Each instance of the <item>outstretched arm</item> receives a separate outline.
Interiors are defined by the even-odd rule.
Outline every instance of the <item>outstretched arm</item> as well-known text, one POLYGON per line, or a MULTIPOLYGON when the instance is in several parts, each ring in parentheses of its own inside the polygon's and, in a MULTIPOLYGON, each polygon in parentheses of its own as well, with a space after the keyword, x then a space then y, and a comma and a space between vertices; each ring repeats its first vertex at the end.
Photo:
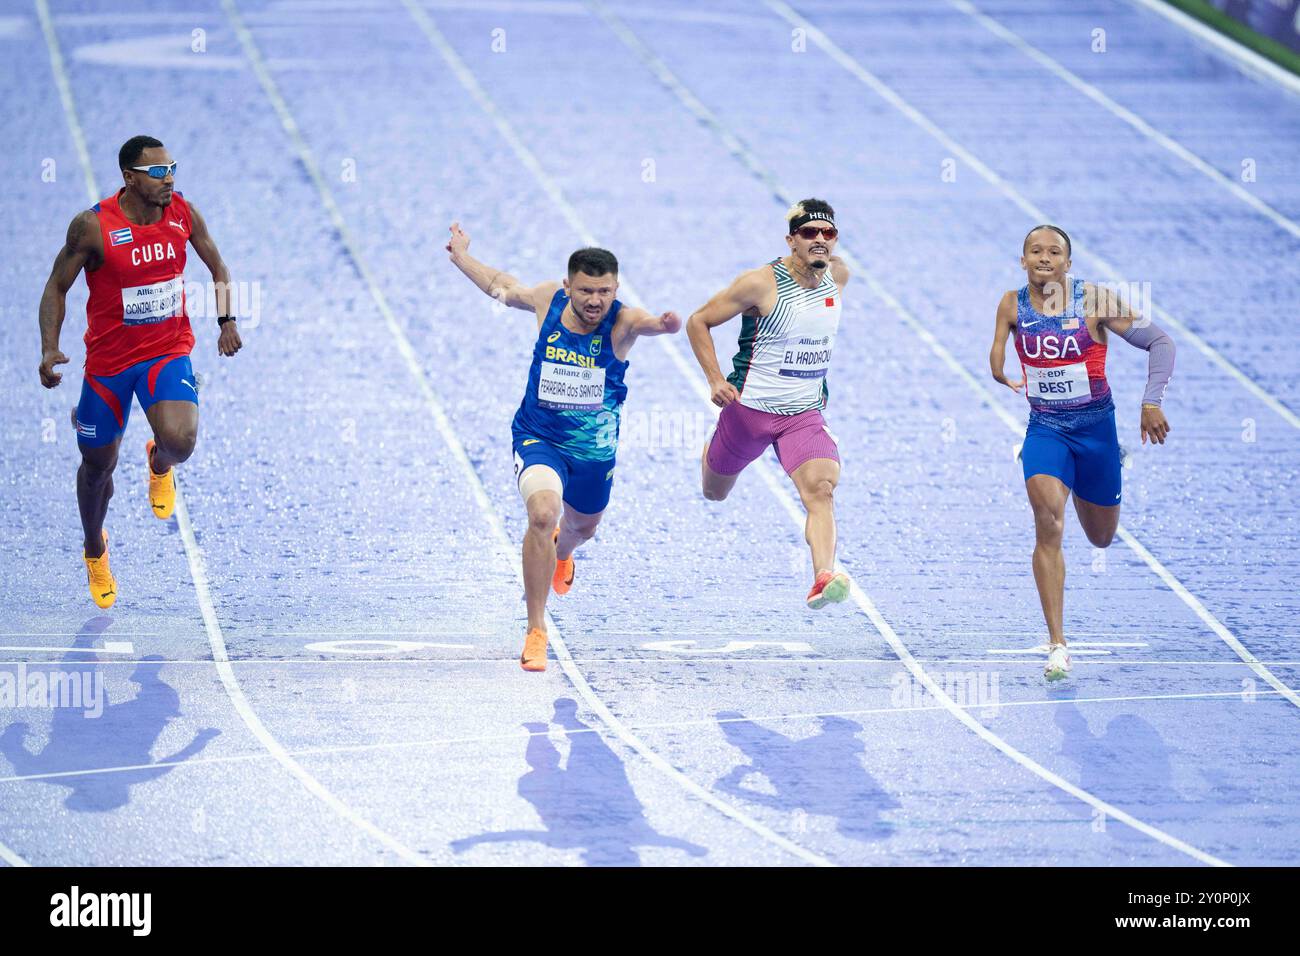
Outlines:
POLYGON ((1099 288, 1095 291, 1098 323, 1136 347, 1149 352, 1147 385, 1143 397, 1140 430, 1143 445, 1150 438, 1153 443, 1163 443, 1171 428, 1162 410, 1164 392, 1172 376, 1176 351, 1172 338, 1161 328, 1143 317, 1124 303, 1110 290, 1099 288))
MULTIPOLYGON (((230 274, 208 229, 205 221, 195 206, 190 202, 191 224, 190 243, 209 270, 214 284, 217 313, 219 317, 232 316, 231 285, 230 274)), ((224 356, 233 356, 242 346, 242 340, 237 330, 235 321, 219 323, 218 352, 224 356)))
POLYGON ((446 248, 450 255, 451 262, 481 290, 509 307, 535 312, 539 312, 540 296, 548 290, 553 294, 555 283, 551 282, 532 287, 525 286, 514 276, 480 262, 468 253, 470 238, 461 228, 458 222, 453 222, 450 227, 450 238, 446 248))
POLYGON ((616 354, 621 358, 625 357, 637 338, 643 336, 653 336, 676 333, 681 329, 682 322, 679 316, 671 311, 656 315, 642 308, 624 306, 620 312, 614 333, 616 354))
POLYGON ((995 322, 995 334, 989 357, 991 374, 994 380, 1018 392, 1026 384, 1023 376, 1017 381, 1009 380, 1004 371, 1007 339, 1015 328, 1016 318, 1016 294, 1008 291, 1004 295, 998 306, 995 322))
POLYGON ((54 366, 68 363, 70 359, 59 349, 59 338, 66 311, 66 294, 83 268, 90 262, 93 255, 93 237, 98 235, 97 216, 88 209, 75 216, 68 228, 64 245, 57 255, 42 295, 39 307, 39 323, 43 358, 38 369, 41 381, 46 388, 53 388, 60 384, 63 374, 54 371, 54 366))
POLYGON ((686 325, 688 337, 695 355, 708 381, 714 404, 723 407, 739 399, 739 391, 722 375, 711 334, 713 328, 750 309, 762 307, 770 284, 765 269, 756 269, 742 274, 726 288, 716 294, 689 317, 686 325))

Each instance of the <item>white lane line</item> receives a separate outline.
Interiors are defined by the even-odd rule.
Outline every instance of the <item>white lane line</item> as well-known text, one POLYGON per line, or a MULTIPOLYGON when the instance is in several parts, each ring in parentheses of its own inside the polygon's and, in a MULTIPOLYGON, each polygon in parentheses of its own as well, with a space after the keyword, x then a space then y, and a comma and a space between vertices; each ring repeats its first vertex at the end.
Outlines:
MULTIPOLYGON (((1017 749, 964 712, 917 661, 855 580, 851 583, 850 594, 905 666, 930 694, 971 730, 1025 769, 1081 800, 1153 838, 1202 862, 1214 865, 1230 865, 1175 837, 1143 822, 1059 776, 1017 749)), ((591 4, 597 13, 705 125, 715 130, 722 130, 725 126, 693 95, 683 96, 686 88, 667 66, 620 20, 595 0, 591 4)), ((777 483, 766 460, 761 459, 755 463, 763 480, 797 528, 802 529, 804 518, 786 490, 777 483)), ((755 155, 732 134, 733 152, 737 149, 748 155, 747 165, 787 206, 793 202, 755 155)), ((925 334, 947 363, 970 381, 974 380, 951 354, 925 329, 925 334)), ((1019 426, 1000 405, 991 402, 991 407, 1010 420, 1011 426, 1019 431, 1019 426)), ((698 390, 707 398, 708 389, 697 375, 690 375, 698 390)), ((864 270, 873 288, 887 296, 887 292, 864 270)), ((923 331, 924 326, 909 315, 909 325, 923 331)), ((847 263, 850 259, 841 249, 841 254, 847 263)))
MULTIPOLYGON (((834 61, 950 151, 1011 201, 1035 222, 1050 222, 1053 218, 1032 203, 1014 187, 881 80, 838 46, 824 33, 796 12, 782 0, 762 0, 768 7, 790 23, 806 31, 807 36, 834 61)), ((1160 307, 1153 306, 1152 311, 1163 323, 1179 332, 1179 342, 1186 341, 1294 428, 1300 429, 1300 416, 1239 369, 1187 325, 1160 307)), ((1103 276, 1116 283, 1128 281, 1115 267, 1098 253, 1085 251, 1083 246, 1075 245, 1074 252, 1091 260, 1103 276)))
MULTIPOLYGON (((743 163, 769 190, 784 207, 796 201, 791 192, 783 187, 750 149, 725 127, 721 120, 687 89, 664 62, 598 0, 593 0, 592 6, 621 39, 646 62, 653 72, 705 126, 721 135, 734 155, 743 155, 743 163)), ((981 404, 990 409, 1019 437, 1024 433, 1024 424, 1003 407, 998 396, 986 382, 970 373, 943 343, 878 281, 872 273, 843 246, 836 250, 848 265, 866 281, 871 290, 930 347, 931 351, 980 398, 981 404)), ((1300 708, 1300 696, 1274 675, 1144 546, 1121 524, 1117 532, 1122 541, 1218 636, 1259 676, 1300 708)), ((911 110, 892 90, 880 84, 904 109, 911 110)), ((782 5, 779 0, 764 0, 769 5, 782 5)), ((808 24, 809 36, 817 29, 808 24)), ((781 498, 790 506, 788 495, 781 498)))
POLYGON ((1262 200, 1233 179, 1164 133, 1156 129, 1136 114, 1118 103, 1094 85, 1084 80, 1053 58, 1030 44, 1020 36, 977 8, 968 0, 947 0, 950 5, 975 20, 986 29, 1015 48, 1150 140, 1166 150, 1294 237, 1300 238, 1300 225, 1262 200))
POLYGON ((1256 81, 1262 80, 1276 84, 1286 92, 1300 96, 1300 78, 1199 20, 1161 0, 1129 0, 1129 2, 1161 16, 1190 33, 1199 41, 1226 55, 1242 73, 1256 81))
MULTIPOLYGON (((631 734, 595 694, 576 665, 571 654, 552 623, 548 612, 548 627, 553 629, 552 645, 565 671, 589 705, 626 743, 684 788, 722 813, 779 847, 813 865, 833 866, 831 861, 787 839, 692 780, 631 734)), ((554 182, 549 179, 536 158, 519 138, 513 127, 496 106, 426 12, 411 0, 401 1, 433 47, 437 50, 462 86, 491 120, 523 164, 527 167, 573 228, 591 245, 597 244, 554 182)), ((482 506, 499 538, 508 541, 493 512, 476 474, 465 459, 476 497, 482 496, 482 506)), ((638 297, 626 281, 620 283, 629 301, 636 301, 638 297)), ((522 580, 522 569, 516 564, 516 570, 522 580)))
MULTIPOLYGON (((688 657, 684 656, 638 657, 624 656, 606 658, 585 656, 572 658, 575 664, 606 664, 704 666, 712 664, 753 663, 789 664, 812 666, 827 664, 902 664, 897 658, 830 658, 817 656, 785 657, 688 657)), ((227 662, 233 666, 256 665, 344 665, 389 664, 410 666, 431 665, 518 664, 517 656, 453 658, 269 658, 231 659, 227 662)), ((1186 660, 1168 659, 1148 660, 1117 658, 1086 662, 1092 664, 1163 666, 1199 666, 1246 667, 1245 662, 1238 660, 1186 660)), ((110 665, 133 666, 214 666, 217 662, 210 659, 167 659, 154 661, 135 659, 95 661, 96 668, 110 665)), ((917 657, 919 662, 943 664, 1031 665, 1036 662, 1005 659, 917 657)), ((40 660, 0 660, 0 666, 17 665, 48 667, 66 666, 67 662, 40 660)), ((1300 660, 1267 660, 1260 663, 1276 666, 1300 666, 1300 660)), ((1015 654, 1029 652, 1009 650, 1002 653, 1015 654)))
MULTIPOLYGON (((601 732, 597 727, 585 727, 580 730, 529 732, 522 731, 461 737, 316 747, 290 751, 292 757, 299 758, 370 754, 396 750, 525 740, 537 736, 562 736, 601 732)), ((748 715, 734 718, 708 718, 629 725, 634 732, 685 730, 733 723, 798 721, 831 717, 860 717, 947 711, 943 705, 921 705, 804 713, 748 715)), ((1139 695, 1085 698, 1062 698, 958 704, 962 708, 988 713, 990 720, 1002 708, 1052 707, 1083 704, 1170 701, 1186 702, 1195 701, 1219 702, 1237 698, 1244 704, 1250 703, 1246 695, 1238 691, 1155 695, 1139 695)), ((0 777, 0 784, 14 783, 170 768, 192 768, 198 766, 262 761, 271 758, 265 751, 247 754, 197 757, 184 761, 92 768, 5 777, 0 777)), ((1264 691, 1253 694, 1255 698, 1272 696, 1277 692, 1264 691)))
MULTIPOLYGON (((176 483, 175 511, 209 642, 222 683, 233 705, 247 727, 274 758, 309 790, 344 818, 372 836, 402 858, 414 863, 428 865, 429 861, 376 828, 336 797, 290 757, 285 749, 270 733, 250 707, 228 662, 228 656, 208 585, 202 555, 190 524, 179 477, 176 483)), ((53 28, 50 24, 46 0, 36 0, 41 13, 52 61, 63 97, 64 111, 75 142, 83 144, 79 151, 86 188, 92 203, 99 200, 92 165, 84 148, 84 137, 53 28)))
MULTIPOLYGON (((1071 640, 1069 646, 1072 654, 1108 655, 1112 653, 1108 648, 1133 648, 1148 647, 1149 643, 1141 642, 1126 643, 1118 642, 1079 642, 1071 640)), ((1050 644, 1043 643, 1031 647, 1008 649, 999 648, 989 649, 988 654, 1029 654, 1046 655, 1050 649, 1050 644)))
POLYGON ((1165 584, 1179 596, 1197 615, 1207 625, 1245 661, 1258 676, 1281 693, 1296 707, 1300 707, 1300 696, 1279 679, 1250 651, 1176 578, 1129 532, 1121 525, 1117 532, 1124 542, 1151 567, 1165 584))
MULTIPOLYGON (((48 6, 47 0, 35 0, 35 5, 51 60, 55 84, 66 115, 72 118, 76 116, 75 104, 63 58, 48 6)), ((79 122, 71 122, 70 132, 78 159, 83 170, 89 171, 93 169, 83 131, 79 122)), ((99 201, 101 197, 96 194, 92 178, 87 180, 89 197, 92 204, 99 201)))
POLYGON ((22 857, 3 844, 0 844, 0 860, 2 860, 11 867, 20 868, 30 867, 32 865, 22 857))
POLYGON ((130 654, 134 653, 132 644, 124 642, 107 642, 101 647, 54 647, 32 646, 0 646, 0 651, 25 652, 34 652, 92 654, 130 654))
POLYGON ((1146 647, 1151 646, 1146 642, 1081 642, 1071 640, 1070 647, 1120 647, 1129 648, 1146 647))
MULTIPOLYGON (((518 553, 514 551, 482 483, 430 383, 414 347, 392 311, 349 228, 290 109, 280 93, 233 0, 221 0, 258 78, 320 197, 322 204, 344 247, 366 285, 423 397, 438 431, 461 470, 482 515, 492 531, 498 557, 509 563, 522 583, 522 570, 518 553)), ((547 614, 548 635, 564 672, 592 712, 626 745, 691 794, 770 843, 808 863, 815 865, 831 865, 829 861, 790 841, 697 784, 641 741, 602 703, 574 663, 557 625, 547 614)), ((426 16, 420 26, 428 37, 439 36, 426 16)), ((456 75, 475 83, 462 63, 456 75)), ((407 4, 418 23, 423 12, 407 4)))
MULTIPOLYGON (((83 631, 56 632, 50 631, 16 632, 0 632, 0 638, 29 637, 74 638, 83 636, 83 631)), ((114 636, 149 637, 157 636, 156 632, 121 632, 114 630, 114 636)))
POLYGON ((343 818, 368 834, 401 858, 416 865, 427 866, 432 864, 426 857, 409 848, 362 816, 337 797, 297 762, 270 732, 250 705, 234 673, 212 599, 202 553, 195 538, 177 476, 175 512, 188 559, 217 672, 230 700, 244 723, 266 750, 308 790, 343 818))
MULTIPOLYGON (((1139 820, 1077 787, 1033 761, 962 711, 917 662, 855 581, 850 591, 856 603, 870 619, 905 665, 930 693, 973 731, 1027 769, 1096 808, 1173 848, 1203 862, 1215 865, 1228 864, 1139 820)), ((508 121, 461 63, 458 56, 421 10, 417 16, 412 0, 403 0, 430 37, 466 87, 492 119, 523 164, 530 170, 576 232, 587 244, 596 245, 597 241, 553 180, 546 174, 533 154, 519 139, 508 121)), ((766 460, 755 462, 760 476, 796 526, 802 530, 804 519, 785 490, 778 483, 766 460)), ((686 380, 705 401, 709 398, 708 389, 673 343, 660 339, 686 380)), ((628 301, 638 305, 640 298, 624 278, 620 283, 628 301)), ((609 22, 617 22, 598 6, 597 11, 609 22)), ((762 165, 753 157, 753 166, 762 165)))
MULTIPOLYGON (((434 636, 443 637, 496 637, 495 633, 490 631, 444 630, 440 631, 422 630, 383 630, 375 631, 353 630, 291 631, 267 631, 252 629, 241 629, 238 635, 243 637, 268 638, 302 638, 329 637, 338 640, 354 637, 360 639, 377 638, 381 639, 434 636)), ((165 637, 175 642, 182 643, 202 635, 180 634, 169 630, 164 636, 156 632, 134 634, 130 636, 153 638, 165 637)), ((43 632, 0 633, 0 638, 20 636, 39 637, 80 637, 82 632, 57 633, 43 632)), ((0 650, 71 650, 94 651, 86 648, 47 648, 38 646, 31 648, 0 647, 0 650)), ((115 636, 124 636, 129 632, 115 632, 115 636)), ((105 648, 120 642, 105 642, 105 648)), ((630 633, 644 634, 644 630, 630 633)))
MULTIPOLYGON (((46 0, 35 0, 35 6, 51 61, 54 79, 65 113, 71 117, 75 116, 70 89, 46 0)), ((90 169, 88 153, 80 125, 73 122, 71 133, 75 148, 84 169, 90 169)), ((0 859, 12 867, 29 867, 30 863, 14 850, 0 841, 0 859)), ((92 185, 87 184, 92 202, 97 201, 92 185)))
POLYGON ((393 647, 392 653, 396 654, 413 650, 435 649, 472 650, 475 646, 467 644, 437 643, 432 642, 358 641, 335 641, 304 644, 304 651, 349 656, 377 653, 385 653, 372 645, 385 644, 393 647), (350 649, 339 645, 367 645, 364 647, 350 649), (419 644, 419 649, 401 645, 412 645, 419 644))
MULTIPOLYGON (((987 653, 996 654, 1015 655, 1030 654, 1042 656, 1047 653, 1047 648, 1044 646, 1019 649, 990 649, 987 653)), ((1109 656, 1113 653, 1107 650, 1094 649, 1076 650, 1074 644, 1070 643, 1070 649, 1072 656, 1093 655, 1109 656)))

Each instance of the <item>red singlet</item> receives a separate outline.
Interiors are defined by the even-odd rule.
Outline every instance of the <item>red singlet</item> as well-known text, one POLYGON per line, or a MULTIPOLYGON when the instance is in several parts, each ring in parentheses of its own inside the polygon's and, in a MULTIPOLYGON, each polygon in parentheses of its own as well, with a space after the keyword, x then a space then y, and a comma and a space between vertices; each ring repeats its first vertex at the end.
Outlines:
POLYGON ((104 260, 100 267, 85 274, 90 295, 87 305, 86 372, 108 377, 146 359, 172 354, 189 355, 195 342, 186 307, 183 275, 186 259, 186 246, 191 233, 191 211, 178 191, 158 222, 143 226, 127 221, 118 203, 124 189, 94 205, 103 242, 104 260))

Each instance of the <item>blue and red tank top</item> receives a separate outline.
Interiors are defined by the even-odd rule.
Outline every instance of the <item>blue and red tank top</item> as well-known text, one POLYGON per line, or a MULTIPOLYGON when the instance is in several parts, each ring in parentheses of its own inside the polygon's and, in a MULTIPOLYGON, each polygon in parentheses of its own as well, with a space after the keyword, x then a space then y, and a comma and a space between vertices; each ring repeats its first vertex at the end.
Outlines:
POLYGON ((511 426, 517 440, 542 439, 570 458, 586 461, 612 460, 616 453, 622 405, 628 392, 623 378, 630 362, 618 360, 613 351, 612 332, 622 304, 616 299, 600 325, 589 335, 568 330, 561 320, 570 298, 561 288, 554 295, 536 340, 526 391, 511 426))
POLYGON ((1088 329, 1085 301, 1086 283, 1081 279, 1071 279, 1071 300, 1062 315, 1046 316, 1032 308, 1027 284, 1018 291, 1015 342, 1025 378, 1025 392, 1030 405, 1030 420, 1065 429, 1090 423, 1114 407, 1105 372, 1106 344, 1093 339, 1088 329))
POLYGON ((128 221, 120 208, 122 190, 93 206, 103 241, 104 261, 96 270, 86 272, 88 291, 85 369, 91 375, 110 376, 147 359, 174 354, 190 354, 195 341, 187 312, 183 276, 186 260, 186 247, 192 231, 191 211, 180 193, 176 191, 158 222, 144 226, 128 221))

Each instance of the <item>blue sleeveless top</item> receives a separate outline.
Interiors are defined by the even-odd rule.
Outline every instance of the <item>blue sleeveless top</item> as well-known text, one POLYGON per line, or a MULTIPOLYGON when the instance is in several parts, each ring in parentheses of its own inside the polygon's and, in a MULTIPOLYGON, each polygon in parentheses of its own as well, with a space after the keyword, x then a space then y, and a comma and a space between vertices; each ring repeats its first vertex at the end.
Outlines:
POLYGON ((1039 312, 1032 305, 1027 284, 1018 291, 1015 343, 1026 379, 1025 391, 1030 407, 1030 421, 1065 430, 1086 426, 1113 411, 1113 400, 1105 373, 1107 345, 1092 338, 1087 326, 1086 283, 1081 279, 1072 279, 1071 299, 1063 314, 1050 317, 1039 312))
POLYGON ((542 439, 565 455, 581 461, 612 461, 616 453, 622 405, 628 391, 623 379, 629 363, 615 358, 611 334, 622 304, 616 299, 598 329, 586 335, 571 331, 560 321, 570 299, 562 288, 555 293, 536 340, 526 391, 511 426, 517 440, 530 438, 542 439))

